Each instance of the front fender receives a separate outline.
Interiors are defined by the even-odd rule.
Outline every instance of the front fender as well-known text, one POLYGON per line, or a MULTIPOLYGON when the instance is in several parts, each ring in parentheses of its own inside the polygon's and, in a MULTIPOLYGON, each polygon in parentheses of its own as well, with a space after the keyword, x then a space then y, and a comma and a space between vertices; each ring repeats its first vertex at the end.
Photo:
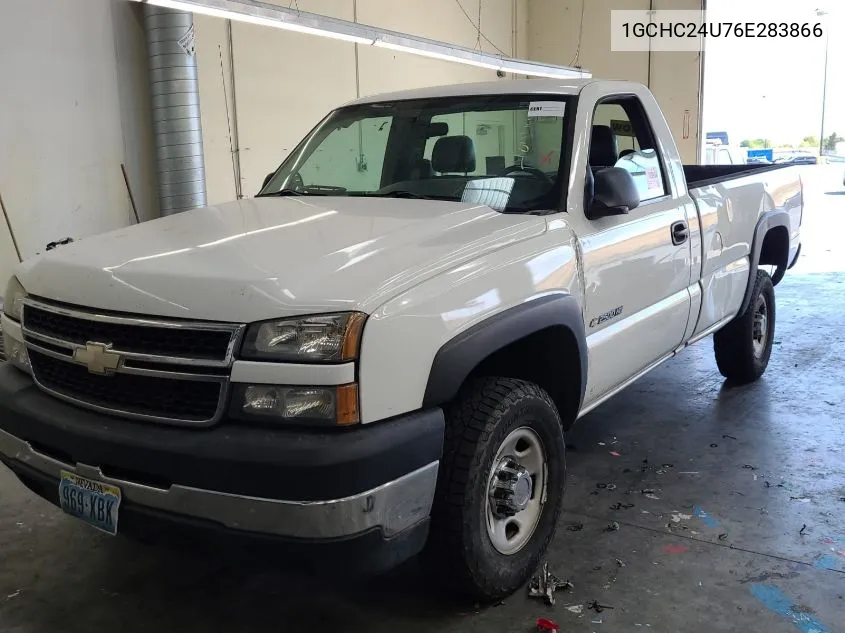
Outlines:
MULTIPOLYGON (((428 388, 435 358, 452 340, 489 341, 488 335, 481 336, 475 328, 484 323, 501 323, 495 329, 500 332, 511 319, 504 317, 494 318, 522 305, 543 306, 536 315, 549 315, 565 303, 570 306, 563 312, 580 317, 581 313, 575 297, 580 297, 573 237, 561 222, 561 228, 482 256, 423 282, 388 301, 372 312, 364 328, 359 365, 359 393, 362 423, 369 423, 420 409, 460 386, 451 387, 464 370, 451 373, 448 377, 438 368, 435 382, 441 386, 428 388)), ((488 354, 496 350, 496 341, 478 345, 478 354, 489 345, 488 354)), ((469 360, 460 360, 461 366, 466 369, 469 360)), ((451 358, 454 352, 442 352, 451 358)))

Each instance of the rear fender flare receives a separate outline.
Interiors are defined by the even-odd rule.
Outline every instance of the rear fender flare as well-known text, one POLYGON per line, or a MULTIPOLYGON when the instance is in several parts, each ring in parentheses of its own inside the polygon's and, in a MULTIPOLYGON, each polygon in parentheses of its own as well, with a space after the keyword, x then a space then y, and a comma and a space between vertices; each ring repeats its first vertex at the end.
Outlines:
MULTIPOLYGON (((779 208, 764 212, 760 218, 755 228, 750 255, 750 267, 748 284, 738 314, 741 315, 745 313, 752 299, 752 292, 754 287, 765 237, 770 230, 777 227, 784 227, 788 233, 790 226, 790 217, 788 212, 779 208)), ((777 279, 778 282, 785 271, 785 266, 783 271, 777 279)))

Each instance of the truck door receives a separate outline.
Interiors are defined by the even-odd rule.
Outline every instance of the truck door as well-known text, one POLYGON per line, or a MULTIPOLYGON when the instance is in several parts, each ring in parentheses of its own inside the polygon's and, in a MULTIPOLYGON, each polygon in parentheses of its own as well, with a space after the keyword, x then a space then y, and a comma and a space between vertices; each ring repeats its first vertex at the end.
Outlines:
MULTIPOLYGON (((584 404, 586 408, 671 354, 684 340, 690 316, 691 251, 687 213, 695 214, 694 206, 682 184, 682 193, 675 187, 671 168, 680 164, 674 142, 659 139, 639 96, 631 94, 589 99, 587 86, 582 94, 576 126, 579 131, 586 130, 588 136, 575 145, 589 149, 573 157, 574 175, 568 200, 569 220, 580 244, 584 274, 584 316, 589 354, 589 375, 584 404), (611 166, 623 167, 631 173, 640 195, 640 205, 626 214, 590 220, 584 215, 590 194, 584 191, 588 169, 593 173, 611 166)), ((661 126, 667 127, 658 111, 661 126)))

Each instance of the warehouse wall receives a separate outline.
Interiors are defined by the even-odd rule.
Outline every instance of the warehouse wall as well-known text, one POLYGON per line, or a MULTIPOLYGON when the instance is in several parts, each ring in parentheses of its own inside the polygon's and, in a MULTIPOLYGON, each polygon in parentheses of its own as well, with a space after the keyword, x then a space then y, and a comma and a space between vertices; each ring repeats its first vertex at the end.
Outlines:
MULTIPOLYGON (((354 44, 232 22, 232 43, 237 116, 237 131, 243 196, 255 195, 266 173, 273 170, 301 138, 332 108, 361 95, 431 85, 496 79, 495 72, 361 45, 356 53, 354 44)), ((229 134, 233 113, 227 21, 196 16, 197 46, 209 204, 235 198, 235 184, 229 134)), ((445 41, 471 48, 477 45, 477 32, 453 0, 443 0, 415 3, 387 0, 298 0, 299 9, 445 41)), ((527 0, 465 0, 461 3, 476 23, 481 1, 482 33, 509 55, 527 55, 527 0), (514 25, 517 43, 514 49, 514 25)), ((484 51, 495 50, 483 38, 479 44, 484 51)), ((289 1, 276 3, 288 7, 289 1)))
MULTIPOLYGON (((132 215, 120 167, 125 162, 143 219, 157 216, 149 114, 144 37, 140 19, 140 6, 106 0, 31 0, 0 3, 0 92, 3 101, 0 122, 0 190, 24 258, 42 250, 48 241, 70 236, 76 239, 130 224, 132 215)), ((0 286, 4 286, 16 259, 6 224, 0 220, 0 286)))
POLYGON ((596 78, 633 80, 649 85, 661 107, 677 142, 684 162, 698 162, 697 146, 700 113, 701 63, 699 52, 612 52, 610 44, 610 9, 646 10, 650 8, 657 10, 679 9, 700 10, 704 0, 578 0, 528 0, 528 57, 537 61, 568 65, 579 65, 590 70, 596 78))

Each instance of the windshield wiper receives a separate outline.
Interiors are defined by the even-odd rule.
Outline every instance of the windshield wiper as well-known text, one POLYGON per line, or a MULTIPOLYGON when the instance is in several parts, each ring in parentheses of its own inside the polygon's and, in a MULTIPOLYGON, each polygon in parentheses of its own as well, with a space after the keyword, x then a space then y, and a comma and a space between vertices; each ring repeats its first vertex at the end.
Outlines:
POLYGON ((348 195, 359 197, 383 197, 396 198, 419 199, 425 199, 429 200, 438 199, 444 199, 404 190, 400 190, 398 191, 393 191, 381 193, 351 193, 348 195))
POLYGON ((301 192, 291 189, 282 189, 275 192, 270 192, 256 195, 256 197, 286 196, 294 196, 307 195, 301 192))

